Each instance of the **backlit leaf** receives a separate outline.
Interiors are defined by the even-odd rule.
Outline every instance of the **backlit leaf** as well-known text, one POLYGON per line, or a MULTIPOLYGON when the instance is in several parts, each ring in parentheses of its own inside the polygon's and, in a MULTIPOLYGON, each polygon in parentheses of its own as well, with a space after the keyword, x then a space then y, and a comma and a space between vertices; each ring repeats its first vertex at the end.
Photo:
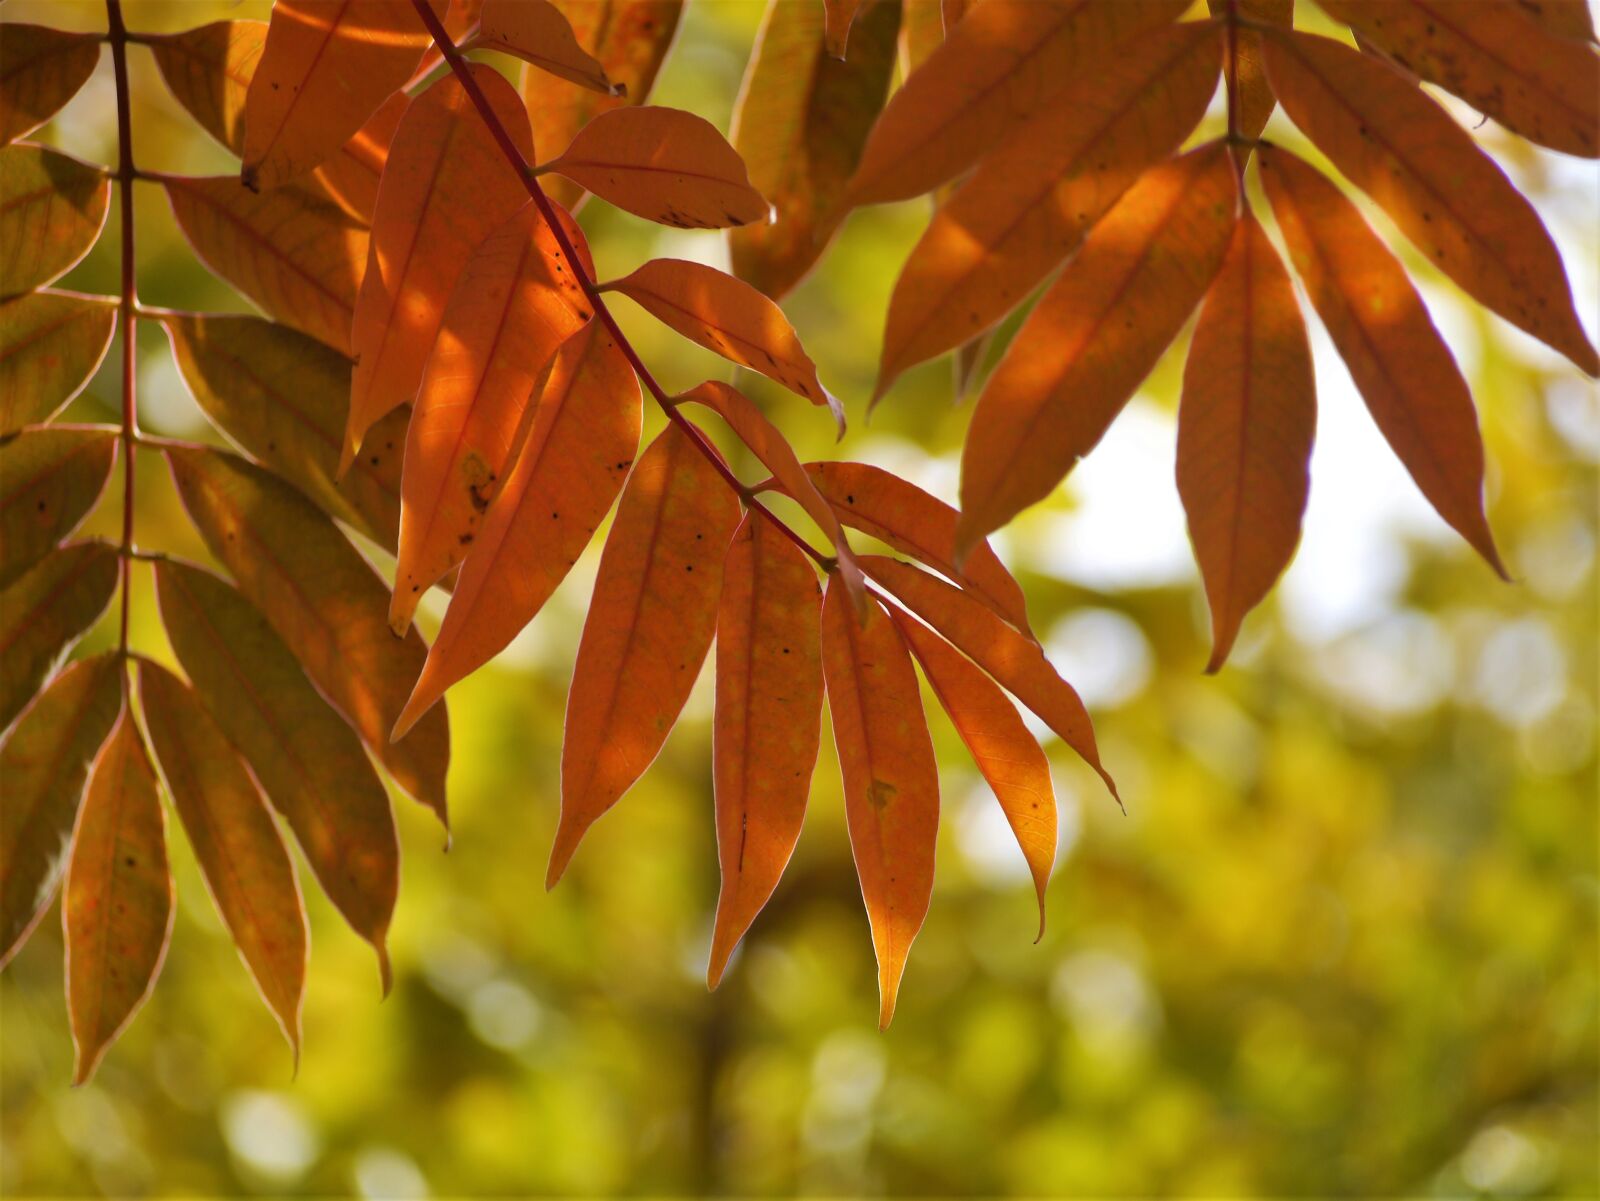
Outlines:
POLYGON ((1235 228, 1232 245, 1202 307, 1186 364, 1178 426, 1177 481, 1212 614, 1213 648, 1208 671, 1221 668, 1245 614, 1266 595, 1291 558, 1299 538, 1309 486, 1308 468, 1316 417, 1311 351, 1289 276, 1254 215, 1247 210, 1235 228))
POLYGON ((390 146, 409 103, 408 97, 398 93, 382 105, 364 126, 313 172, 310 179, 347 211, 369 225, 374 214, 378 189, 390 146))
POLYGON ((1283 109, 1345 176, 1373 197, 1435 266, 1483 304, 1562 353, 1590 375, 1600 374, 1600 361, 1577 316, 1561 258, 1534 209, 1493 162, 1441 107, 1391 66, 1331 40, 1302 33, 1274 34, 1266 40, 1268 70, 1283 109))
MULTIPOLYGON (((1240 25, 1229 32, 1232 53, 1224 63, 1230 82, 1237 75, 1235 121, 1238 134, 1246 140, 1259 137, 1276 106, 1276 100, 1265 72, 1260 36, 1255 30, 1240 25)), ((1208 0, 1208 9, 1214 16, 1225 17, 1232 13, 1238 18, 1259 23, 1271 23, 1287 28, 1292 27, 1294 0, 1208 0)))
POLYGON ((117 432, 109 427, 64 426, 27 429, 0 441, 0 589, 7 586, 75 530, 96 503, 108 479, 117 454, 117 432))
POLYGON ((899 631, 875 599, 863 624, 841 589, 830 582, 823 610, 822 656, 853 855, 872 932, 879 973, 880 1030, 890 1023, 909 950, 924 921, 931 898, 939 804, 937 767, 912 661, 899 631))
POLYGON ((739 500, 706 457, 677 425, 670 425, 643 454, 626 483, 604 551, 578 651, 567 706, 563 740, 561 816, 547 874, 547 888, 559 880, 585 831, 631 787, 659 752, 696 679, 715 630, 725 554, 739 520, 739 500))
POLYGON ((159 973, 171 931, 174 895, 165 842, 165 818, 157 780, 132 712, 125 703, 115 726, 93 763, 74 832, 63 897, 67 1006, 76 1054, 73 1084, 90 1080, 102 1056, 149 994, 159 973))
POLYGON ((26 425, 44 422, 58 414, 85 386, 97 370, 111 342, 117 319, 117 303, 109 298, 54 291, 38 291, 0 301, 0 436, 11 434, 26 425))
POLYGON ((25 135, 49 120, 87 81, 98 61, 100 39, 93 34, 72 33, 36 25, 8 23, 0 40, 0 146, 25 135))
POLYGON ((547 166, 622 209, 647 219, 680 228, 724 228, 768 219, 768 202, 750 185, 744 161, 709 121, 683 110, 657 106, 621 107, 597 114, 577 133, 564 153, 547 166))
POLYGON ((1595 31, 1589 0, 1516 0, 1518 8, 1548 31, 1558 36, 1591 43, 1596 40, 1595 31))
POLYGON ((20 294, 48 284, 77 264, 96 242, 109 210, 110 180, 104 170, 49 148, 23 143, 0 148, 0 247, 0 298, 20 294))
POLYGON ((616 89, 608 78, 602 65, 579 44, 565 15, 548 0, 483 0, 481 11, 478 45, 512 54, 533 66, 608 97, 616 94, 616 89))
POLYGON ((850 34, 856 18, 862 5, 862 0, 823 0, 823 9, 825 32, 824 44, 827 54, 835 60, 843 61, 846 57, 850 34))
POLYGON ((308 950, 308 935, 296 876, 279 830, 266 808, 255 783, 231 743, 188 685, 160 666, 145 659, 138 668, 140 701, 159 768, 216 907, 264 998, 298 1058, 300 1039, 300 1007, 308 950))
POLYGON ((375 947, 386 992, 390 976, 385 940, 398 890, 399 849, 389 799, 357 736, 317 690, 263 614, 216 575, 174 561, 158 561, 153 569, 161 617, 178 659, 205 709, 248 763, 267 798, 288 823, 327 896, 353 929, 375 947))
POLYGON ((957 554, 1051 492, 1082 455, 1089 453, 1188 317, 1222 262, 1234 222, 1237 198, 1233 168, 1224 148, 1213 144, 1149 170, 1088 234, 1080 251, 1029 316, 978 400, 963 455, 957 554))
POLYGON ((89 766, 113 726, 122 705, 122 668, 117 656, 108 654, 71 663, 29 705, 0 745, 0 779, 4 780, 5 803, 0 806, 0 967, 7 963, 25 940, 53 898, 63 870, 89 766))
POLYGON ((7 729, 68 650, 93 626, 110 602, 119 580, 117 550, 102 543, 79 543, 58 549, 0 593, 0 730, 7 729))
POLYGON ((766 517, 752 511, 745 516, 728 549, 716 627, 716 688, 714 747, 715 804, 721 884, 708 970, 708 985, 716 988, 733 950, 775 889, 799 837, 819 745, 823 683, 820 649, 821 592, 812 563, 766 517))

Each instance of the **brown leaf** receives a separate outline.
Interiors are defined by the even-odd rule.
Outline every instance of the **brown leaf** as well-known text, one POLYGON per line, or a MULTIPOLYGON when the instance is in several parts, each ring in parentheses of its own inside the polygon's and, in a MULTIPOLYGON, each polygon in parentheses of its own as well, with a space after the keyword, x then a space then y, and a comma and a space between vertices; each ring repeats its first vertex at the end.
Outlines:
POLYGON ((72 33, 37 25, 8 23, 0 43, 0 145, 7 144, 43 125, 78 92, 93 72, 99 57, 99 37, 89 33, 72 33))
POLYGON ((109 298, 62 291, 39 291, 0 301, 0 438, 28 425, 45 422, 56 416, 88 383, 103 360, 116 327, 117 303, 109 298))
POLYGON ((107 216, 111 181, 103 169, 48 148, 24 143, 0 148, 0 244, 7 248, 0 258, 0 298, 27 292, 52 282, 77 264, 95 244, 107 216))
POLYGON ((117 431, 108 427, 82 426, 57 426, 27 429, 0 441, 0 589, 10 584, 77 528, 94 506, 106 484, 117 455, 117 431))
POLYGON ((1516 0, 1518 8, 1548 31, 1559 36, 1593 44, 1597 40, 1589 0, 1516 0))
POLYGON ((120 574, 116 549, 101 543, 77 543, 60 548, 0 592, 0 730, 7 729, 69 650, 94 624, 110 604, 120 574))
POLYGON ((825 30, 825 47, 829 56, 836 60, 842 61, 846 59, 848 42, 853 25, 862 4, 862 0, 823 0, 823 7, 825 30))
POLYGON ((478 44, 484 48, 504 51, 544 71, 609 97, 619 94, 601 64, 579 44, 565 14, 548 0, 482 0, 478 44))
MULTIPOLYGON (((1259 137, 1276 106, 1276 100, 1265 72, 1260 36, 1253 28, 1236 27, 1228 33, 1233 53, 1225 60, 1225 69, 1231 82, 1237 76, 1235 125, 1238 135, 1247 140, 1259 137)), ((1294 0, 1208 0, 1208 10, 1216 17, 1233 16, 1258 23, 1270 23, 1291 29, 1293 21, 1294 0)))

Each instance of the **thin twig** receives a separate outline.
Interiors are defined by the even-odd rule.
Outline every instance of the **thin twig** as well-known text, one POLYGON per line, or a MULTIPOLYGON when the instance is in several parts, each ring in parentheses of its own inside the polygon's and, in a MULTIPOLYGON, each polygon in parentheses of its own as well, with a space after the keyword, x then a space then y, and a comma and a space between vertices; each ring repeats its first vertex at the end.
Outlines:
POLYGON ((121 266, 120 323, 122 383, 121 392, 121 437, 123 445, 123 506, 120 548, 120 601, 119 654, 128 654, 135 505, 135 459, 138 436, 137 415, 136 336, 138 310, 136 288, 133 182, 137 174, 133 159, 130 94, 126 57, 128 34, 124 23, 120 0, 107 0, 108 37, 114 69, 118 131, 118 161, 116 174, 119 196, 121 266))

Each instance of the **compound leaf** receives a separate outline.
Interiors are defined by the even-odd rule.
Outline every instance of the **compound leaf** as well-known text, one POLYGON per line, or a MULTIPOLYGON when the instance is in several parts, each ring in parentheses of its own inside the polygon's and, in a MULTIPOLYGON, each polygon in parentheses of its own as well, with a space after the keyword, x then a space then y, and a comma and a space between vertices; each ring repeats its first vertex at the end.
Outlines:
POLYGON ((45 422, 57 415, 88 383, 103 360, 116 327, 117 305, 109 298, 62 291, 37 291, 0 301, 0 438, 28 425, 45 422))
POLYGON ((46 556, 43 561, 0 592, 0 732, 9 727, 63 657, 107 609, 116 589, 119 572, 117 551, 104 543, 68 544, 46 556))
POLYGON ((117 432, 109 427, 61 426, 25 429, 0 442, 0 589, 9 585, 76 529, 94 506, 106 484, 117 455, 117 432))

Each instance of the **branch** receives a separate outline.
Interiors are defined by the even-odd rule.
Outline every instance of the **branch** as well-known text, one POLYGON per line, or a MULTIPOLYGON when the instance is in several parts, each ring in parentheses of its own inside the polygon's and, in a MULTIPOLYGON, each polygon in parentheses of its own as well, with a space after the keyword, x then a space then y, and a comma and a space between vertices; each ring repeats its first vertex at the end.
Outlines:
POLYGON ((136 334, 137 313, 133 182, 138 174, 133 161, 130 96, 125 48, 130 39, 124 23, 120 0, 107 0, 108 37, 114 69, 118 128, 118 162, 116 174, 119 197, 121 270, 120 319, 122 384, 121 391, 121 438, 123 445, 123 515, 120 545, 120 616, 119 653, 125 656, 128 650, 130 607, 130 580, 133 546, 135 499, 135 457, 138 438, 137 423, 136 334))

